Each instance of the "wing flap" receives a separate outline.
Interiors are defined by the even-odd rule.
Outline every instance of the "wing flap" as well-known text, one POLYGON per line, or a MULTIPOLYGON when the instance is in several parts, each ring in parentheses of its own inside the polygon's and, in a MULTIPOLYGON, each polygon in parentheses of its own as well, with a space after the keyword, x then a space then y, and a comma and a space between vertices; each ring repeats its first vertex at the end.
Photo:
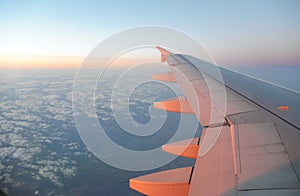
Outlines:
POLYGON ((200 138, 195 138, 191 139, 183 140, 167 144, 162 146, 162 150, 169 153, 176 155, 181 156, 188 158, 193 158, 193 159, 197 158, 198 155, 199 145, 200 138))
POLYGON ((240 125, 236 125, 235 128, 238 133, 238 138, 240 159, 239 161, 241 169, 238 175, 238 190, 269 189, 292 189, 299 188, 299 183, 282 142, 274 124, 244 124, 240 125))
POLYGON ((171 112, 185 113, 188 114, 194 114, 194 113, 189 103, 186 99, 185 97, 179 97, 177 98, 173 98, 165 101, 159 102, 154 102, 153 107, 154 105, 154 108, 171 112))
POLYGON ((190 185, 189 181, 192 169, 192 167, 184 167, 186 168, 181 168, 164 171, 146 175, 131 179, 130 180, 130 188, 131 188, 144 194, 149 195, 153 195, 176 196, 183 196, 188 195, 188 193, 190 185))
POLYGON ((153 80, 156 80, 164 82, 176 82, 176 80, 172 73, 168 72, 169 73, 166 73, 154 75, 152 77, 153 80))
MULTIPOLYGON (((208 153, 202 156, 198 156, 197 160, 196 160, 194 172, 192 178, 190 190, 189 195, 193 196, 204 195, 214 196, 225 195, 236 195, 236 178, 234 174, 233 160, 232 157, 231 139, 229 126, 224 126, 222 127, 217 127, 221 129, 220 134, 216 142, 208 153)), ((203 131, 202 137, 209 133, 211 128, 205 128, 203 131)), ((202 141, 200 141, 200 151, 203 146, 202 141)))

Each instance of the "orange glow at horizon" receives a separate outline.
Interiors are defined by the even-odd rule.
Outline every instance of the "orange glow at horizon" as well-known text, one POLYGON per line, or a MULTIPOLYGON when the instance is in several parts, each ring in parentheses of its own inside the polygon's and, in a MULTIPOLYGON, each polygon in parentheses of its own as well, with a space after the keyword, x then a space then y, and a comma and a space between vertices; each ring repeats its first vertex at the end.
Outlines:
MULTIPOLYGON (((0 55, 0 68, 9 69, 32 69, 36 68, 55 69, 74 69, 79 68, 84 61, 85 58, 81 56, 44 56, 38 55, 40 56, 28 55, 0 55)), ((142 63, 146 61, 145 59, 125 58, 118 58, 112 62, 109 66, 118 67, 130 66, 135 64, 142 63)), ((90 64, 89 68, 94 68, 105 65, 101 65, 101 59, 100 61, 96 61, 90 64)))
POLYGON ((78 56, 46 56, 20 55, 0 55, 0 68, 24 69, 29 68, 38 68, 55 69, 59 69, 78 68, 81 63, 83 58, 78 56))

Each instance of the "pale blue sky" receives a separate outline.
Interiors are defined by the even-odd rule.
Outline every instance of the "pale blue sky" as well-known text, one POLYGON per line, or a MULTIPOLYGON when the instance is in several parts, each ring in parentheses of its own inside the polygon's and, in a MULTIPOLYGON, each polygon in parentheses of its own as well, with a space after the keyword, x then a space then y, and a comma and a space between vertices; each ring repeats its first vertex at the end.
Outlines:
POLYGON ((231 0, 223 1, 188 1, 154 0, 150 1, 142 0, 110 1, 85 1, 81 0, 75 1, 68 0, 40 1, 0 1, 0 54, 60 55, 75 55, 84 56, 102 40, 114 33, 132 27, 143 25, 160 25, 174 28, 189 34, 205 45, 219 64, 272 65, 300 65, 300 0, 251 0, 235 1, 231 0))

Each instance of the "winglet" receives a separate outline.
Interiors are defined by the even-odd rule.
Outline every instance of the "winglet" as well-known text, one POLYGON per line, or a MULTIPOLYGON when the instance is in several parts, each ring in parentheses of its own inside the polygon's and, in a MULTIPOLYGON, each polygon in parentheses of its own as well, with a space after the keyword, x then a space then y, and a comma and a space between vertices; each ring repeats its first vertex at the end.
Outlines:
POLYGON ((167 57, 167 56, 171 54, 172 53, 167 50, 161 47, 157 46, 156 48, 160 51, 161 55, 161 62, 165 62, 167 57))

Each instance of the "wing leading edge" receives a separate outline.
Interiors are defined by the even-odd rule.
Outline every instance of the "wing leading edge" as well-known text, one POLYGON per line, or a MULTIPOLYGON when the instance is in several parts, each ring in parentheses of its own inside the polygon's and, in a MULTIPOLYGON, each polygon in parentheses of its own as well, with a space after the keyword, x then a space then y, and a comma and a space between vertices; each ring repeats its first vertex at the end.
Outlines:
POLYGON ((300 195, 300 153, 299 149, 300 133, 300 123, 299 119, 300 113, 300 95, 297 93, 226 69, 212 64, 187 55, 174 54, 158 46, 162 62, 166 61, 170 66, 171 71, 164 80, 164 75, 155 78, 164 81, 177 82, 186 98, 179 98, 174 106, 175 99, 164 102, 167 107, 156 107, 167 111, 184 112, 179 109, 178 104, 183 103, 183 108, 188 108, 189 113, 194 113, 203 127, 202 138, 195 138, 187 142, 181 141, 162 147, 165 151, 191 158, 197 158, 194 167, 188 169, 164 171, 142 177, 130 180, 130 187, 147 195, 231 195, 251 196, 256 195, 300 195), (171 180, 166 176, 177 176, 178 181, 171 180), (158 187, 165 187, 160 191, 148 192, 158 187), (280 106, 286 106, 286 110, 281 110, 280 106), (142 188, 146 184, 151 187, 142 188))

